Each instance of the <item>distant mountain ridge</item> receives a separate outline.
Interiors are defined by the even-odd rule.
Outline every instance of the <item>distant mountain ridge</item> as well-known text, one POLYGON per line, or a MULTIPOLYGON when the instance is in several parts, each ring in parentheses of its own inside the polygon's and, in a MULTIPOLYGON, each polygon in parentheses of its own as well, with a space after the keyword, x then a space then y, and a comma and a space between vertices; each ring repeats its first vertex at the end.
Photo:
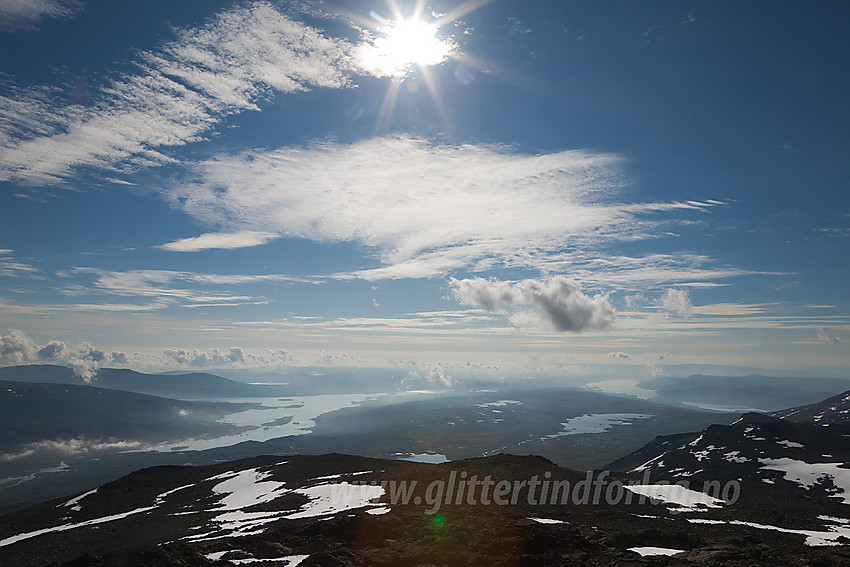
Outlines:
POLYGON ((703 407, 717 406, 729 408, 748 408, 765 412, 775 411, 792 406, 819 402, 825 398, 850 389, 850 379, 834 378, 814 378, 774 377, 757 374, 736 377, 695 374, 684 378, 663 377, 639 382, 637 386, 657 392, 657 401, 703 407))
MULTIPOLYGON (((215 434, 224 435, 239 428, 217 422, 222 416, 252 408, 251 404, 237 404, 221 402, 183 401, 118 390, 70 384, 31 383, 0 380, 0 454, 7 454, 25 449, 28 443, 49 443, 85 439, 93 442, 115 440, 142 442, 159 442, 215 434)), ((7 463, 3 467, 8 469, 11 465, 7 463)))
POLYGON ((26 365, 0 368, 0 380, 36 383, 86 385, 129 392, 175 398, 204 398, 255 397, 287 395, 287 390, 280 386, 247 384, 205 373, 169 374, 146 374, 127 369, 101 368, 92 381, 87 382, 77 375, 69 367, 50 365, 26 365))
POLYGON ((850 423, 850 391, 847 391, 820 402, 778 411, 771 414, 772 417, 797 422, 810 422, 822 425, 850 423))
POLYGON ((650 473, 653 478, 675 482, 679 480, 712 480, 739 479, 746 488, 770 486, 784 493, 803 493, 810 497, 830 498, 850 504, 850 390, 823 401, 766 414, 748 412, 732 425, 713 425, 700 432, 659 437, 644 447, 608 465, 609 470, 639 474, 650 473))

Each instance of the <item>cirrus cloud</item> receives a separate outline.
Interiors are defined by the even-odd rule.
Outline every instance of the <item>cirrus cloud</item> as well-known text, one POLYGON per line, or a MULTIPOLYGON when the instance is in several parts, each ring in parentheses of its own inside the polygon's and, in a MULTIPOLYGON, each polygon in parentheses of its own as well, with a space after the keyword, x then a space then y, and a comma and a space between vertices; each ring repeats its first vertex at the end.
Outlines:
MULTIPOLYGON (((334 275, 338 278, 386 279, 434 277, 458 270, 480 271, 503 267, 546 268, 550 262, 588 261, 603 245, 613 242, 657 237, 653 216, 685 211, 704 213, 720 201, 621 203, 617 191, 624 185, 620 156, 574 150, 535 155, 519 153, 507 146, 474 144, 448 145, 408 136, 384 136, 343 144, 331 142, 219 156, 193 165, 189 176, 166 187, 162 195, 176 207, 200 222, 238 233, 278 234, 286 238, 304 238, 320 242, 352 242, 368 248, 381 262, 380 267, 334 275)), ((660 269, 687 279, 694 268, 691 258, 669 258, 660 269)), ((615 270, 646 268, 646 261, 619 257, 610 263, 615 270)))
POLYGON ((0 0, 0 30, 31 29, 44 19, 68 17, 73 16, 81 10, 83 4, 76 0, 0 0))
MULTIPOLYGON (((343 88, 349 84, 348 73, 357 69, 348 53, 351 46, 345 41, 326 37, 316 29, 290 19, 267 2, 255 2, 220 13, 203 26, 178 30, 176 39, 156 50, 141 52, 134 62, 138 71, 121 76, 97 94, 90 109, 64 103, 58 90, 38 87, 4 88, 0 101, 0 180, 29 184, 60 184, 82 166, 118 171, 175 162, 166 152, 171 148, 202 140, 205 133, 229 116, 257 108, 261 99, 274 92, 294 93, 317 87, 343 88)), ((51 4, 46 0, 40 0, 39 5, 51 4)), ((26 4, 8 1, 7 5, 26 4)))
POLYGON ((278 237, 276 234, 265 232, 247 231, 232 233, 208 233, 193 237, 180 239, 158 246, 159 248, 171 251, 184 252, 192 252, 213 249, 233 249, 257 246, 268 243, 278 237))

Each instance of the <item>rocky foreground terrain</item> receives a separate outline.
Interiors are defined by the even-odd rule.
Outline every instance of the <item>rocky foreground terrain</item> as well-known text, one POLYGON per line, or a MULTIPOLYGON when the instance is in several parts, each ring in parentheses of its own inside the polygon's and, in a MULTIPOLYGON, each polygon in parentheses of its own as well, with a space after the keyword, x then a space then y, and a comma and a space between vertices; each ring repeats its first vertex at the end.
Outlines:
POLYGON ((52 565, 79 566, 221 566, 238 565, 363 566, 678 565, 850 565, 850 507, 834 498, 775 492, 771 486, 734 492, 734 484, 723 485, 728 496, 700 494, 701 487, 654 486, 651 479, 571 471, 539 457, 500 455, 436 465, 336 455, 315 456, 267 456, 208 466, 165 466, 142 470, 89 492, 0 517, 0 564, 20 567, 52 565))

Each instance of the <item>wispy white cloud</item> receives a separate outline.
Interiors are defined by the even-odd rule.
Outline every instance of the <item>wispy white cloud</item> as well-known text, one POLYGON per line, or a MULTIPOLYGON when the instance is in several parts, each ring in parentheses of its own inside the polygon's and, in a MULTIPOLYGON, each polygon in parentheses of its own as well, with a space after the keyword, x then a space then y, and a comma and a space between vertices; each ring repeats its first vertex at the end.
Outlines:
POLYGON ((61 104, 56 92, 49 89, 8 90, 0 100, 0 180, 48 184, 59 183, 77 167, 88 166, 115 170, 172 162, 173 158, 166 154, 167 148, 194 142, 227 116, 257 108, 258 103, 267 93, 303 91, 313 87, 343 87, 349 83, 345 73, 353 69, 347 43, 323 36, 319 31, 289 19, 266 2, 257 2, 221 13, 203 27, 180 30, 177 38, 155 51, 142 52, 135 61, 138 71, 119 78, 102 91, 89 109, 61 104))
POLYGON ((550 254, 536 258, 542 268, 549 273, 569 272, 573 278, 586 284, 627 291, 644 291, 664 288, 674 284, 685 287, 714 287, 728 285, 707 280, 725 279, 747 275, 776 275, 776 272, 762 272, 718 265, 714 259, 706 255, 689 253, 669 254, 658 253, 639 256, 627 256, 605 253, 596 247, 588 246, 579 250, 550 254))
POLYGON ((81 312, 113 312, 117 313, 124 312, 141 312, 154 311, 165 308, 170 304, 165 301, 154 301, 146 304, 124 303, 84 303, 70 304, 59 306, 54 306, 53 310, 57 310, 81 312))
POLYGON ((577 283, 562 276, 555 276, 544 280, 522 280, 518 282, 509 282, 475 278, 459 280, 453 278, 449 283, 454 297, 461 303, 478 307, 490 312, 506 313, 511 324, 517 327, 546 327, 559 331, 581 332, 588 330, 603 330, 611 328, 615 321, 615 311, 605 295, 598 294, 593 297, 584 294, 577 283))
POLYGON ((0 30, 31 29, 45 19, 61 18, 73 16, 80 12, 84 4, 76 0, 0 0, 0 30))
POLYGON ((12 257, 14 251, 10 249, 0 249, 0 276, 11 277, 32 277, 39 278, 41 270, 34 266, 17 260, 12 257))
POLYGON ((617 351, 608 353, 609 357, 621 360, 626 360, 630 358, 631 358, 629 354, 621 351, 617 351))
POLYGON ((100 305, 76 304, 68 307, 73 310, 121 311, 140 311, 164 308, 172 305, 199 306, 230 306, 268 302, 265 298, 248 295, 241 295, 209 289, 218 286, 231 286, 258 283, 319 283, 314 279, 305 279, 276 274, 210 274, 165 270, 147 270, 113 271, 90 268, 76 268, 60 273, 60 275, 78 282, 79 278, 89 276, 93 279, 90 284, 75 283, 64 288, 67 295, 80 295, 100 292, 125 297, 136 297, 149 299, 150 303, 138 306, 130 304, 106 304, 100 305))
POLYGON ((700 315, 727 316, 748 316, 759 315, 767 313, 772 305, 776 305, 769 303, 749 304, 737 303, 716 303, 712 304, 699 306, 691 306, 691 312, 700 315))
MULTIPOLYGON (((618 193, 624 182, 620 173, 621 157, 575 150, 539 155, 520 154, 508 147, 488 145, 446 145, 409 137, 378 137, 349 144, 325 143, 221 156, 195 165, 193 177, 167 187, 163 194, 176 206, 201 222, 237 232, 254 231, 323 242, 355 242, 372 250, 383 266, 334 275, 338 278, 384 279, 433 277, 459 270, 480 271, 504 267, 529 267, 556 273, 566 264, 572 269, 577 262, 601 262, 598 249, 609 242, 657 237, 658 228, 650 216, 704 210, 717 204, 706 202, 618 203, 618 193)), ((670 255, 651 264, 636 258, 604 258, 611 270, 657 269, 645 278, 658 278, 662 267, 690 279, 710 279, 718 274, 711 269, 695 270, 694 257, 670 255)))
POLYGON ((257 246, 264 244, 276 239, 278 235, 266 232, 248 231, 242 231, 233 233, 207 233, 194 237, 181 239, 158 246, 160 248, 171 251, 186 252, 193 252, 211 249, 233 249, 257 246))
POLYGON ((466 332, 473 326, 496 323, 498 317, 478 309, 412 313, 404 317, 343 317, 331 319, 297 316, 268 321, 242 321, 234 324, 243 327, 262 328, 335 330, 376 332, 391 332, 396 334, 430 332, 466 332))

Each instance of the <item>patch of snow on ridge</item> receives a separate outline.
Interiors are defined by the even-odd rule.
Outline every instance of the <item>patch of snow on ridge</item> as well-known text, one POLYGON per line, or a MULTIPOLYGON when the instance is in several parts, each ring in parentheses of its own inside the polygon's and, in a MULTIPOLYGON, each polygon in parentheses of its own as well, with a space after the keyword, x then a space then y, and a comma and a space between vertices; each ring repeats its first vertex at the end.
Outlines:
POLYGON ((850 526, 840 525, 826 526, 829 531, 804 530, 784 528, 780 527, 737 520, 726 521, 722 520, 696 519, 689 518, 688 522, 692 523, 709 524, 724 524, 745 526, 757 529, 776 531, 784 533, 797 534, 806 536, 805 544, 809 546, 833 546, 842 545, 837 540, 841 537, 850 537, 850 526))
POLYGON ((710 453, 715 450, 721 450, 726 447, 717 447, 712 444, 705 447, 705 449, 698 451, 691 451, 691 454, 699 461, 709 458, 710 453))
POLYGON ((155 503, 157 505, 163 504, 167 496, 178 491, 195 486, 194 484, 190 484, 181 486, 157 495, 155 503))
POLYGON ((81 508, 77 505, 80 501, 88 496, 95 494, 99 490, 96 488, 71 499, 64 503, 62 506, 67 507, 73 507, 74 511, 79 511, 81 508))
MULTIPOLYGON (((704 434, 700 434, 698 437, 688 444, 688 446, 696 447, 702 440, 704 436, 704 434)), ((685 447, 680 447, 683 448, 685 447)))
POLYGON ((67 524, 20 534, 0 540, 0 547, 7 546, 22 540, 27 539, 48 533, 65 531, 81 527, 95 525, 122 519, 131 515, 137 514, 155 509, 157 506, 150 506, 136 509, 126 512, 104 517, 89 520, 77 523, 67 524))
POLYGON ((704 493, 692 490, 679 485, 671 485, 655 484, 653 485, 630 485, 624 486, 624 488, 637 494, 643 495, 656 500, 660 500, 667 504, 674 504, 678 506, 677 511, 694 511, 703 510, 707 508, 722 508, 723 500, 714 498, 704 493))
POLYGON ((840 463, 809 463, 788 458, 758 460, 764 465, 761 469, 782 471, 786 480, 796 483, 808 490, 825 480, 831 480, 839 494, 831 494, 830 497, 842 498, 844 504, 850 504, 850 469, 840 468, 840 463))
POLYGON ((247 469, 234 474, 229 478, 211 488, 214 493, 226 495, 220 500, 220 510, 239 510, 243 508, 271 501, 282 495, 279 491, 286 483, 274 481, 264 481, 272 474, 268 472, 262 472, 257 469, 247 469))
MULTIPOLYGON (((260 562, 286 562, 286 567, 295 567, 307 558, 310 555, 291 555, 277 558, 255 558, 233 559, 224 560, 230 563, 238 565, 260 562)), ((224 555, 235 550, 227 550, 206 554, 205 556, 208 560, 213 561, 221 560, 224 555)))
POLYGON ((683 550, 670 548, 652 547, 634 547, 627 550, 635 552, 643 556, 671 556, 676 554, 686 552, 683 550))
POLYGON ((281 516, 282 512, 278 511, 256 512, 247 512, 240 510, 235 510, 218 515, 212 520, 218 524, 219 529, 233 531, 229 536, 232 537, 239 535, 252 535, 260 532, 253 530, 255 528, 277 520, 281 516))
POLYGON ((384 494, 383 487, 370 485, 355 485, 345 482, 332 484, 326 483, 304 488, 292 489, 283 489, 284 483, 264 480, 271 473, 250 469, 220 476, 230 477, 213 487, 213 492, 226 495, 211 512, 224 511, 211 519, 206 532, 180 538, 186 541, 206 541, 260 534, 265 530, 266 524, 286 519, 290 520, 331 515, 346 510, 381 505, 373 501, 384 494), (246 511, 242 509, 274 500, 287 494, 302 494, 310 500, 298 510, 291 508, 266 511, 246 511))
POLYGON ((819 515, 818 519, 835 523, 842 524, 846 524, 850 523, 850 519, 834 517, 825 515, 819 515))
POLYGON ((802 444, 788 440, 777 441, 778 446, 779 445, 783 445, 789 448, 806 448, 802 444))
POLYGON ((740 452, 738 451, 732 451, 723 455, 726 461, 738 463, 743 463, 751 461, 748 457, 739 456, 740 452))
POLYGON ((280 511, 246 512, 239 509, 221 514, 211 519, 208 527, 211 531, 195 535, 186 536, 180 539, 188 541, 210 541, 223 538, 238 537, 261 534, 264 530, 259 528, 267 524, 278 520, 286 511, 280 511))
POLYGON ((236 559, 228 560, 232 563, 238 565, 262 562, 287 562, 285 567, 295 567, 310 556, 308 555, 292 555, 279 558, 270 559, 256 558, 236 559))
POLYGON ((321 476, 310 479, 311 480, 328 480, 340 478, 344 476, 355 476, 372 473, 374 471, 358 471, 360 472, 343 473, 339 473, 331 475, 321 476))
POLYGON ((345 482, 334 484, 322 484, 310 487, 291 491, 306 496, 311 500, 299 511, 283 517, 290 519, 295 519, 329 515, 342 511, 375 505, 374 501, 384 495, 385 491, 381 486, 363 485, 355 485, 345 482))
MULTIPOLYGON (((668 452, 665 452, 651 459, 639 466, 629 471, 630 472, 643 472, 652 466, 653 463, 658 460, 665 456, 668 452)), ((660 463, 658 463, 658 466, 663 466, 663 461, 660 463)))
POLYGON ((547 518, 537 517, 529 517, 528 519, 541 524, 564 524, 568 522, 560 520, 547 518))

